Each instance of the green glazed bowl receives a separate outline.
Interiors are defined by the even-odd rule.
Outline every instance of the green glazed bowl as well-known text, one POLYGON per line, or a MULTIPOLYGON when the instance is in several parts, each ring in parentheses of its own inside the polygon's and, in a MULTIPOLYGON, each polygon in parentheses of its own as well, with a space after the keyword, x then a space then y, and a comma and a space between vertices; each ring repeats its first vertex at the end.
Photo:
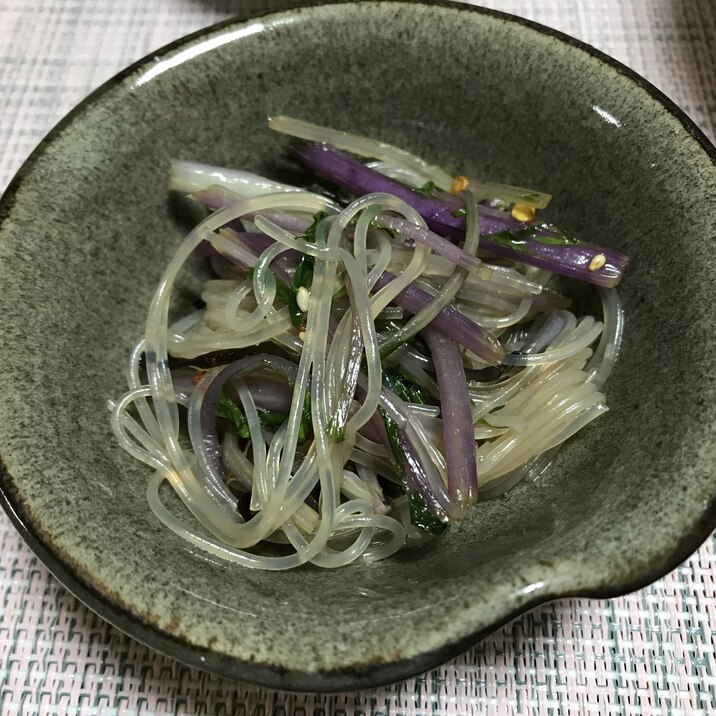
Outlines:
MULTIPOLYGON (((591 48, 551 30, 499 13, 442 2, 272 3, 262 10, 172 44, 124 71, 90 96, 51 132, 17 175, 0 203, 0 479, 3 504, 29 544, 60 580, 91 608, 134 637, 188 664, 251 683, 298 690, 354 690, 397 680, 439 664, 534 605, 563 596, 615 596, 645 585, 680 564, 716 527, 716 331, 715 150, 682 112, 643 79, 591 48), (556 196, 546 215, 579 236, 619 248, 632 257, 621 291, 628 321, 623 355, 606 388, 611 411, 570 442, 545 476, 473 509, 466 519, 424 550, 407 550, 385 561, 329 571, 308 567, 281 574, 250 571, 199 555, 155 520, 145 500, 148 470, 125 455, 112 438, 105 401, 124 391, 123 368, 128 349, 142 332, 146 309, 161 273, 185 229, 167 197, 167 164, 174 156, 274 173, 288 143, 266 129, 265 115, 281 113, 349 129, 404 146, 440 165, 545 190, 556 196)), ((198 286, 197 276, 187 276, 177 301, 188 301, 198 286)))

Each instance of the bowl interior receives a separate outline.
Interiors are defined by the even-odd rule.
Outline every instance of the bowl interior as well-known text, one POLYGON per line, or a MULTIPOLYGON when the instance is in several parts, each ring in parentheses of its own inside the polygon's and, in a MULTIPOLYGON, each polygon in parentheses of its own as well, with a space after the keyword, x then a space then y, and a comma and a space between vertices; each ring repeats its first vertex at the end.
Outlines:
MULTIPOLYGON (((707 503, 714 495, 714 410, 713 257, 715 176, 713 160, 681 122, 629 76, 560 38, 496 15, 449 6, 387 3, 320 5, 228 25, 166 52, 113 81, 62 125, 22 172, 0 211, 0 344, 0 454, 7 470, 2 482, 20 521, 103 599, 137 616, 135 635, 147 641, 168 636, 179 658, 237 676, 294 688, 324 688, 373 684, 427 667, 529 604, 565 593, 615 593, 655 578, 706 536, 707 503), (620 248, 632 258, 622 289, 628 328, 622 357, 606 388, 611 411, 568 444, 546 476, 472 510, 467 519, 424 550, 407 550, 382 563, 347 567, 338 573, 308 567, 281 574, 250 571, 205 557, 158 524, 145 502, 148 471, 121 451, 111 435, 105 401, 122 393, 124 357, 141 332, 148 303, 164 267, 185 229, 165 190, 169 160, 176 157, 239 167, 277 176, 288 171, 285 140, 266 129, 265 115, 281 113, 364 133, 404 147, 448 168, 546 190, 555 196, 546 216, 585 239, 620 248)), ((187 306, 198 291, 200 269, 186 272, 175 305, 187 306)))

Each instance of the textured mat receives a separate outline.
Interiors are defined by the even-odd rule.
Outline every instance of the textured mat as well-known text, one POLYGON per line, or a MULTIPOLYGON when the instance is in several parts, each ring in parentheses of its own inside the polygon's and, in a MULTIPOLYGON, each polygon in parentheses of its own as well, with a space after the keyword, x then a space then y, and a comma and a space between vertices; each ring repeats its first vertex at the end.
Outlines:
MULTIPOLYGON (((285 694, 230 682, 190 669, 139 645, 92 614, 60 586, 34 558, 4 516, 0 515, 0 714, 152 715, 157 714, 345 715, 406 716, 452 714, 668 714, 674 716, 716 713, 716 587, 713 537, 682 567, 645 590, 611 601, 570 600, 543 607, 505 627, 461 657, 415 679, 370 692, 326 696, 285 694)), ((200 0, 123 0, 3 0, 0 4, 0 190, 50 127, 89 91, 125 65, 166 42, 231 15, 247 3, 200 0)), ((574 34, 624 61, 675 99, 714 138, 716 113, 716 4, 707 0, 597 0, 589 2, 509 0, 482 4, 523 15, 574 34)))

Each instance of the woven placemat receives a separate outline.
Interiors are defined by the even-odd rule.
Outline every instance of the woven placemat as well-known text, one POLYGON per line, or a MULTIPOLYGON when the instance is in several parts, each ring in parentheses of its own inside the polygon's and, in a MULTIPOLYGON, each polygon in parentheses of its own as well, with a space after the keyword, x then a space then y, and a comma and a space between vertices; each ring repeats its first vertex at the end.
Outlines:
MULTIPOLYGON (((669 714, 673 716, 716 713, 716 591, 713 537, 679 569, 642 591, 610 601, 568 600, 539 608, 499 631, 466 654, 423 676, 370 692, 333 695, 294 695, 230 682, 181 665, 133 641, 90 612, 54 580, 23 543, 4 515, 0 515, 0 714, 106 715, 203 714, 209 716, 235 714, 362 714, 380 716, 460 714, 669 714)), ((4 188, 27 155, 54 123, 88 92, 125 65, 169 41, 231 15, 246 3, 203 0, 37 0, 4 0, 0 5, 0 189, 4 188)), ((481 3, 531 18, 584 39, 629 65, 673 97, 713 139, 716 127, 716 4, 707 0, 619 0, 571 1, 508 0, 481 3)))

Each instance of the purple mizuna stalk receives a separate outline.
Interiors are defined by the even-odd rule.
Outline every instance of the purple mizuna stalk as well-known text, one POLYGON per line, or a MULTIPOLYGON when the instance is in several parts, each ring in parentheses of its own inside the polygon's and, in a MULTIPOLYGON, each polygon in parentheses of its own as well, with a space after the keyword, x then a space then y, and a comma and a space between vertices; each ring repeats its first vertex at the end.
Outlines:
POLYGON ((474 433, 470 400, 464 366, 457 342, 447 336, 435 328, 428 327, 421 333, 430 350, 440 391, 440 402, 442 419, 445 460, 447 464, 448 490, 451 500, 463 508, 477 501, 478 482, 474 433))
MULTIPOLYGON (((504 351, 499 341, 487 331, 459 311, 452 305, 442 310, 433 320, 430 325, 441 331, 469 349, 490 365, 499 365, 504 355, 504 351)), ((413 314, 414 314, 435 299, 432 295, 417 286, 411 285, 399 293, 393 300, 394 304, 413 314)), ((395 275, 389 272, 385 272, 377 279, 374 289, 381 289, 395 279, 395 275)))
MULTIPOLYGON (((562 242, 557 231, 550 228, 516 221, 508 214, 501 218, 498 212, 489 210, 480 216, 481 249, 560 274, 602 286, 613 287, 621 280, 628 258, 618 251, 580 242, 562 242)), ((432 231, 457 241, 463 240, 465 233, 465 219, 454 215, 454 208, 438 199, 421 195, 406 186, 367 167, 359 161, 327 144, 308 142, 295 149, 295 155, 318 175, 336 184, 349 193, 359 196, 373 192, 386 192, 401 198, 421 214, 432 231)))

